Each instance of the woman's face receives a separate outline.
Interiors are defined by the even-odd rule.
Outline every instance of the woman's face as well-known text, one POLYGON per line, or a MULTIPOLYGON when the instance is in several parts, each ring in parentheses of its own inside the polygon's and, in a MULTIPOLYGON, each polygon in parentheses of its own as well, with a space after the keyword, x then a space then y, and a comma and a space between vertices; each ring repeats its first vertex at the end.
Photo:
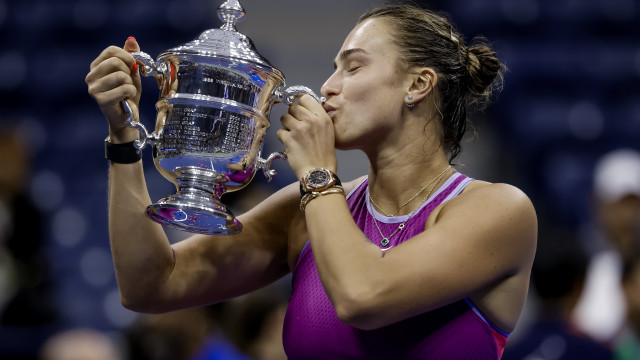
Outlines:
POLYGON ((409 85, 407 73, 400 70, 398 59, 399 54, 390 34, 391 27, 385 19, 368 19, 355 27, 346 39, 335 61, 335 71, 322 87, 321 91, 326 98, 325 109, 334 122, 336 147, 342 149, 364 148, 378 143, 397 126, 402 110, 409 85))

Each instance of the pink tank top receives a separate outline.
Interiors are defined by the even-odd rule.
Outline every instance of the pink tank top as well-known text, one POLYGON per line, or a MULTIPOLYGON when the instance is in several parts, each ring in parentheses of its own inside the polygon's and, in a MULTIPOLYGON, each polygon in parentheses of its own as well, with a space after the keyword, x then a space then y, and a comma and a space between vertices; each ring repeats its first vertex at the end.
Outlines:
MULTIPOLYGON (((444 359, 449 360, 456 359, 495 360, 500 358, 509 334, 502 332, 483 316, 468 298, 443 307, 385 327, 373 330, 361 330, 342 323, 337 317, 335 310, 324 290, 317 271, 311 247, 308 242, 301 253, 293 273, 293 290, 284 323, 283 336, 284 347, 289 359, 444 359)), ((369 203, 367 179, 348 195, 347 200, 354 220, 367 237, 384 251, 398 245, 423 231, 427 218, 436 207, 458 195, 473 179, 456 172, 418 209, 402 230, 389 239, 389 243, 385 247, 381 243, 382 238, 373 221, 375 217, 383 234, 389 236, 398 226, 410 216, 386 217, 378 213, 369 203)))

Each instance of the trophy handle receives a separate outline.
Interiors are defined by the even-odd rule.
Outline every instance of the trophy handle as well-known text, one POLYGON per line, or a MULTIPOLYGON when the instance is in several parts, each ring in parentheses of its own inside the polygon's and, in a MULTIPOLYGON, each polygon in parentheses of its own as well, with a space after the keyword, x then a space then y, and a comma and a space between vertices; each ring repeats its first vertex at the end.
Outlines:
MULTIPOLYGON (((272 95, 272 98, 275 103, 284 103, 288 105, 293 105, 298 98, 306 94, 310 95, 317 101, 322 104, 326 99, 323 97, 321 98, 316 95, 313 90, 307 87, 298 85, 289 87, 285 89, 283 84, 275 89, 272 95)), ((262 169, 268 181, 271 181, 278 171, 270 169, 272 161, 276 159, 286 159, 287 157, 286 152, 276 152, 269 155, 269 157, 265 160, 258 156, 257 167, 262 169)))
POLYGON ((154 76, 159 75, 164 76, 167 72, 167 66, 165 62, 156 63, 150 55, 144 52, 140 51, 141 52, 132 52, 131 55, 135 58, 137 62, 141 64, 140 73, 144 76, 154 76))
MULTIPOLYGON (((125 121, 126 124, 131 127, 138 128, 140 134, 139 139, 135 140, 134 145, 137 150, 142 149, 149 143, 153 144, 159 138, 157 134, 153 133, 149 133, 144 125, 138 121, 133 121, 133 112, 127 100, 122 100, 122 105, 127 117, 125 121)), ((164 63, 156 63, 150 55, 141 51, 139 52, 132 52, 131 55, 135 58, 137 62, 141 64, 140 73, 144 76, 154 76, 159 75, 164 76, 168 66, 164 63)))
POLYGON ((133 112, 127 100, 123 100, 122 103, 123 108, 127 116, 125 123, 129 126, 134 128, 138 128, 139 132, 139 139, 134 141, 134 147, 139 150, 142 149, 149 143, 153 144, 154 142, 158 140, 158 135, 154 133, 149 133, 146 128, 141 122, 133 120, 133 112))
POLYGON ((267 159, 263 159, 259 156, 257 160, 257 168, 262 169, 268 181, 270 182, 277 172, 276 170, 270 168, 273 161, 277 159, 286 159, 287 157, 286 153, 282 152, 275 152, 270 154, 267 159))
POLYGON ((304 86, 296 85, 297 86, 292 86, 282 90, 282 87, 276 88, 273 94, 273 100, 277 103, 284 103, 288 105, 294 104, 296 100, 300 97, 305 94, 309 94, 320 103, 324 102, 309 88, 304 86))

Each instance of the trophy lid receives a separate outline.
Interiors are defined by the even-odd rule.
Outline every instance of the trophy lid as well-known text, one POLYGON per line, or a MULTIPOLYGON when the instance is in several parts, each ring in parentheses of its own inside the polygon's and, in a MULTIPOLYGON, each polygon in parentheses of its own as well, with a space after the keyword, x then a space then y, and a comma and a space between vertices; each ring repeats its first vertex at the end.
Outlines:
POLYGON ((240 4, 238 0, 227 0, 217 9, 218 17, 225 23, 218 29, 210 29, 205 31, 196 39, 190 42, 165 51, 165 55, 180 55, 184 54, 226 58, 230 60, 238 60, 242 62, 248 62, 262 66, 281 76, 279 71, 272 66, 269 61, 259 54, 251 40, 243 34, 236 31, 235 25, 243 20, 246 14, 244 9, 240 4))

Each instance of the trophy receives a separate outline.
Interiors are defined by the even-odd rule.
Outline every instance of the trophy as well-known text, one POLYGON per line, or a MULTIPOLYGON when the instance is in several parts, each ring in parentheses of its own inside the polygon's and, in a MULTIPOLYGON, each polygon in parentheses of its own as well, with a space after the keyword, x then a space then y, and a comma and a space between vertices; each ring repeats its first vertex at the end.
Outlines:
POLYGON ((269 181, 276 173, 270 168, 273 160, 287 157, 285 153, 273 153, 263 160, 261 153, 265 133, 270 124, 269 119, 270 110, 277 103, 291 104, 304 94, 309 94, 320 101, 311 89, 301 86, 286 87, 283 74, 258 53, 250 39, 237 31, 235 25, 245 17, 245 11, 237 0, 229 0, 220 6, 217 12, 224 24, 218 29, 210 29, 202 33, 199 38, 183 45, 164 51, 155 61, 145 52, 132 53, 141 68, 142 76, 153 76, 158 80, 160 95, 156 105, 157 113, 155 131, 150 134, 142 123, 133 120, 132 111, 126 100, 122 102, 129 126, 139 128, 140 135, 134 144, 140 150, 150 143, 153 147, 153 159, 158 172, 176 185, 176 193, 166 197, 147 207, 146 214, 155 221, 169 227, 196 233, 222 235, 236 234, 242 230, 242 225, 219 199, 224 193, 242 189, 251 181, 258 169, 262 169, 269 181))

